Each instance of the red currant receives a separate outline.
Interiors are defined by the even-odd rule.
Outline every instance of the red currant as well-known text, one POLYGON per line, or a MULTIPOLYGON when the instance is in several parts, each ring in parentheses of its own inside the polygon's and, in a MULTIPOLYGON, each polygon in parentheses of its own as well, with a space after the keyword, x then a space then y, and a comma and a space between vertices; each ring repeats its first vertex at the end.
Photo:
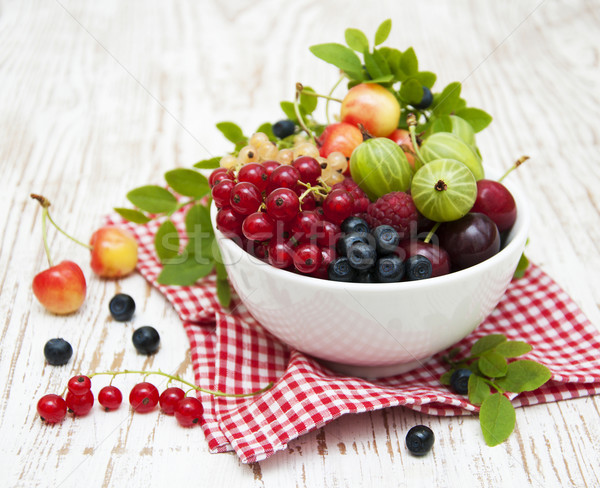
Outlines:
POLYGON ((67 405, 65 401, 61 396, 54 394, 46 394, 37 402, 37 411, 41 418, 48 423, 57 423, 61 421, 65 418, 67 411, 67 405))
POLYGON ((268 262, 274 267, 282 269, 289 268, 293 263, 293 256, 294 252, 289 243, 281 241, 276 241, 272 240, 269 244, 268 251, 268 262))
POLYGON ((267 212, 271 218, 285 222, 290 221, 299 213, 299 207, 300 203, 297 195, 293 190, 286 188, 278 188, 269 194, 266 201, 267 212))
POLYGON ((212 188, 211 194, 217 208, 226 207, 230 205, 230 199, 233 187, 236 186, 234 182, 228 179, 220 181, 212 188))
POLYGON ((199 424, 203 413, 203 408, 201 402, 197 399, 193 397, 185 397, 177 403, 175 410, 175 416, 180 425, 184 427, 191 427, 199 424))
POLYGON ((89 390, 82 394, 76 395, 69 391, 66 397, 66 403, 69 410, 76 415, 80 416, 84 416, 91 410, 94 403, 94 397, 92 392, 89 390))
POLYGON ((274 236, 275 230, 275 225, 271 219, 264 212, 256 212, 249 215, 244 221, 242 227, 243 234, 247 239, 260 241, 269 240, 274 236))
POLYGON ((338 225, 326 220, 324 220, 321 227, 320 232, 317 238, 318 245, 322 247, 326 247, 335 248, 340 235, 341 235, 341 229, 338 225))
POLYGON ((325 217, 332 222, 339 224, 353 213, 354 199, 350 193, 344 189, 338 188, 331 191, 327 196, 322 205, 325 217))
POLYGON ((263 200, 261 192, 254 184, 247 182, 240 182, 235 185, 231 191, 230 202, 231 205, 235 211, 242 215, 248 215, 258 210, 263 200))
POLYGON ((307 241, 314 242, 321 232, 322 222, 320 216, 314 212, 310 211, 301 211, 292 222, 291 230, 293 236, 297 241, 302 242, 307 241))
POLYGON ((322 258, 321 264, 319 268, 313 273, 310 275, 322 279, 328 279, 328 269, 329 265, 332 261, 336 259, 336 252, 334 248, 328 247, 324 247, 320 249, 322 258))
POLYGON ((267 192, 269 193, 278 188, 287 188, 294 189, 297 185, 300 178, 300 174, 298 170, 292 166, 282 165, 274 169, 274 170, 269 177, 267 188, 267 192))
POLYGON ((304 182, 314 186, 318 184, 318 178, 321 177, 321 173, 322 173, 320 165, 317 160, 311 157, 307 156, 303 156, 296 159, 292 164, 293 167, 297 169, 300 175, 300 179, 304 182))
POLYGON ((159 398, 160 407, 163 413, 167 415, 173 415, 178 402, 185 397, 185 392, 181 388, 175 387, 170 387, 163 391, 159 398))
POLYGON ((232 175, 230 174, 226 168, 216 168, 210 175, 208 179, 209 186, 212 188, 219 182, 225 179, 233 179, 232 175))
POLYGON ((223 233, 225 236, 230 238, 237 237, 242 235, 242 230, 243 216, 239 215, 231 207, 224 207, 219 210, 216 217, 216 224, 219 231, 223 233))
POLYGON ((152 411, 158 403, 159 399, 159 393, 157 389, 153 384, 147 382, 143 382, 134 386, 130 392, 129 399, 130 404, 135 412, 140 413, 146 413, 152 411))
POLYGON ((250 163, 243 166, 240 170, 238 174, 238 182, 248 182, 254 184, 261 192, 266 190, 267 185, 269 176, 268 176, 266 168, 263 164, 255 163, 250 163))
POLYGON ((91 387, 91 382, 90 378, 84 375, 77 375, 79 376, 72 377, 69 381, 67 386, 70 393, 74 395, 82 395, 90 391, 91 387))
POLYGON ((293 258, 294 266, 300 273, 307 274, 313 273, 320 267, 322 260, 321 250, 315 244, 301 244, 295 251, 293 258))
POLYGON ((98 395, 98 401, 107 411, 111 410, 115 410, 121 405, 122 401, 122 394, 120 390, 114 386, 110 385, 102 388, 98 395))
POLYGON ((271 160, 263 161, 262 165, 265 169, 268 178, 271 174, 272 174, 275 169, 281 165, 279 162, 271 160))
MULTIPOLYGON (((302 210, 315 210, 317 206, 315 197, 313 193, 307 193, 303 198, 301 202, 301 206, 302 210)), ((302 195, 303 191, 299 194, 302 195)))

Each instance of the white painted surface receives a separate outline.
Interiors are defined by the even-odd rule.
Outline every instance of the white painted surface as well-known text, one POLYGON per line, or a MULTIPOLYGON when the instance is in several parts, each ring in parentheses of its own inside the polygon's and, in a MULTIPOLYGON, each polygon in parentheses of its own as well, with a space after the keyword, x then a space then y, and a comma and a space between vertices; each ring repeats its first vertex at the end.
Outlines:
MULTIPOLYGON (((112 206, 125 205, 125 193, 138 185, 161 182, 163 172, 226 151, 229 146, 213 125, 222 120, 236 120, 248 133, 264 121, 280 119, 279 100, 291 100, 296 80, 326 92, 336 79, 336 72, 310 54, 307 47, 320 42, 342 41, 345 27, 359 27, 372 36, 380 21, 391 16, 395 22, 388 44, 402 48, 414 46, 422 66, 438 73, 440 86, 454 80, 464 81, 463 93, 470 103, 494 114, 494 124, 477 139, 488 167, 507 167, 522 153, 533 158, 513 176, 531 199, 533 215, 528 255, 564 287, 596 325, 600 324, 599 132, 600 108, 599 36, 600 10, 596 2, 574 1, 471 2, 241 1, 21 2, 4 0, 0 2, 0 162, 1 172, 0 295, 1 342, 0 357, 0 469, 3 486, 162 486, 179 484, 221 486, 515 486, 598 486, 600 482, 600 400, 596 397, 518 409, 516 432, 501 447, 485 447, 476 418, 429 418, 401 408, 345 417, 291 443, 289 449, 257 465, 245 466, 232 454, 209 455, 201 431, 178 428, 174 419, 157 413, 131 416, 126 408, 107 414, 95 407, 92 414, 54 426, 41 424, 34 407, 44 393, 60 392, 74 373, 111 369, 158 368, 191 377, 187 338, 172 308, 137 275, 118 282, 101 281, 91 275, 86 251, 50 233, 56 259, 70 258, 80 262, 88 279, 88 298, 79 313, 66 318, 47 315, 31 294, 30 279, 46 266, 40 235, 39 208, 27 195, 35 190, 53 201, 53 217, 69 231, 86 240, 112 206), (432 454, 421 459, 408 456, 404 446, 405 432, 418 422, 430 425, 437 437, 432 454), (133 326, 155 324, 163 339, 161 353, 147 360, 137 355, 129 343, 133 326), (107 301, 120 289, 134 296, 139 308, 134 323, 125 325, 109 320, 107 301), (47 339, 59 336, 70 340, 76 356, 64 368, 45 367, 42 349, 47 339)), ((119 378, 125 391, 136 379, 119 378)))

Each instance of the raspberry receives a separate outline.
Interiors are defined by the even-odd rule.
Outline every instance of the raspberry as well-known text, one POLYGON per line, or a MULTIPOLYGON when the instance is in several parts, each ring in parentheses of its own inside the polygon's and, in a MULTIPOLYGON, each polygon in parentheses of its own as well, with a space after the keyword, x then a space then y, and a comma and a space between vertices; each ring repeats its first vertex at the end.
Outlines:
POLYGON ((341 182, 337 183, 331 189, 342 188, 346 189, 353 197, 354 199, 353 215, 366 212, 370 202, 366 194, 351 177, 347 177, 341 182))
POLYGON ((401 240, 408 237, 412 232, 416 232, 418 213, 411 196, 403 192, 390 192, 368 206, 367 213, 365 217, 368 224, 373 229, 380 225, 391 225, 400 235, 401 240))

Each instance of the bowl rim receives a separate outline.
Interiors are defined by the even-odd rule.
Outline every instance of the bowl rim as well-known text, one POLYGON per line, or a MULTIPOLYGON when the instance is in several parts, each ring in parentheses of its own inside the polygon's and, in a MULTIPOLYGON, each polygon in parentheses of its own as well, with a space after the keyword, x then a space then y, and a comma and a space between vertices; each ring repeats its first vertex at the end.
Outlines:
POLYGON ((477 275, 490 270, 509 253, 517 248, 524 247, 529 229, 531 216, 529 206, 520 189, 511 184, 503 182, 514 198, 517 210, 517 218, 513 227, 509 233, 509 239, 506 245, 495 255, 473 266, 441 276, 415 281, 405 281, 390 283, 369 283, 343 282, 312 277, 277 268, 253 256, 231 239, 224 236, 216 227, 216 218, 217 210, 214 201, 211 202, 210 215, 216 238, 219 247, 226 246, 228 251, 237 258, 233 264, 228 265, 224 263, 227 268, 238 263, 240 259, 247 258, 252 265, 261 267, 267 274, 271 274, 274 279, 287 281, 309 286, 317 285, 325 289, 350 289, 354 291, 375 292, 379 293, 420 289, 424 287, 429 288, 440 286, 462 279, 467 279, 472 275, 477 275))

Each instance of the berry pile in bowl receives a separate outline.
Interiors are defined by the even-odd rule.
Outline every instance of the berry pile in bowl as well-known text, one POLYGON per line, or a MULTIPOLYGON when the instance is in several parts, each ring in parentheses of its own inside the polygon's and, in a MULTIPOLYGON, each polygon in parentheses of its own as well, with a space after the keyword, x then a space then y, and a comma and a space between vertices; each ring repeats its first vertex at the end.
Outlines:
POLYGON ((157 281, 170 285, 192 285, 216 268, 218 297, 223 305, 230 301, 229 281, 253 316, 273 334, 291 346, 333 364, 339 370, 367 376, 407 370, 468 335, 497 306, 517 268, 526 261, 523 255, 529 219, 526 202, 510 184, 494 179, 488 176, 475 136, 489 125, 492 118, 483 110, 469 106, 461 96, 461 84, 456 81, 435 92, 436 74, 420 69, 415 52, 382 46, 391 31, 389 19, 378 28, 372 43, 357 29, 346 30, 346 45, 331 43, 312 46, 310 52, 339 69, 342 77, 326 95, 297 82, 295 100, 280 102, 285 116, 275 123, 264 123, 248 137, 233 122, 221 122, 216 126, 235 147, 229 154, 201 161, 192 169, 172 170, 165 175, 169 187, 147 186, 132 191, 127 196, 137 209, 115 209, 125 218, 141 223, 166 215, 154 241, 164 268, 157 281), (168 240, 178 232, 170 218, 175 211, 187 209, 185 239, 168 240), (340 105, 335 117, 329 117, 335 103, 340 105))

